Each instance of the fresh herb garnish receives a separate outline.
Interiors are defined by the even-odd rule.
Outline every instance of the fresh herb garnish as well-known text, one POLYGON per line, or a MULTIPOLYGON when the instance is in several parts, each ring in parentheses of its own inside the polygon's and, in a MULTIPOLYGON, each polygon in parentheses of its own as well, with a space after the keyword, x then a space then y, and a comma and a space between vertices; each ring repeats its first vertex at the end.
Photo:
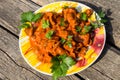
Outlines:
POLYGON ((97 12, 99 13, 98 14, 101 19, 100 22, 102 23, 106 23, 107 21, 107 19, 105 19, 105 13, 101 10, 97 12))
POLYGON ((97 12, 99 13, 98 14, 100 18, 104 18, 105 17, 105 13, 101 10, 97 12))
POLYGON ((84 26, 83 31, 82 29, 82 34, 84 34, 88 33, 91 29, 93 27, 89 26, 84 26))
POLYGON ((29 22, 34 22, 38 20, 38 19, 42 17, 42 14, 40 13, 35 14, 31 11, 27 11, 29 12, 25 12, 21 14, 21 21, 22 23, 29 22))
POLYGON ((72 42, 71 41, 67 41, 66 44, 70 47, 68 48, 72 48, 72 42))
POLYGON ((45 36, 47 37, 45 38, 51 39, 54 32, 55 31, 51 30, 47 32, 45 36))
POLYGON ((49 27, 50 25, 50 24, 48 20, 44 20, 43 18, 42 23, 42 28, 44 29, 49 27))
POLYGON ((31 22, 33 17, 33 12, 31 11, 27 12, 23 12, 21 15, 21 22, 23 23, 27 22, 31 22))
POLYGON ((53 75, 53 80, 57 80, 59 77, 64 76, 66 75, 67 71, 70 67, 76 63, 73 59, 65 54, 63 55, 57 56, 52 58, 52 61, 51 61, 53 64, 51 67, 53 75))
POLYGON ((30 27, 30 24, 24 23, 22 25, 18 26, 19 29, 26 28, 30 27))
POLYGON ((61 38, 60 42, 63 44, 67 41, 63 38, 61 38))
POLYGON ((81 13, 80 16, 81 20, 86 21, 88 18, 86 13, 84 12, 85 13, 81 13))
POLYGON ((100 23, 106 23, 108 20, 104 18, 103 17, 100 21, 102 22, 100 23))
POLYGON ((65 22, 64 24, 64 18, 61 18, 60 22, 60 26, 64 26, 65 22))
POLYGON ((76 26, 76 32, 80 32, 82 28, 80 26, 76 26))
POLYGON ((38 14, 34 14, 32 20, 32 22, 35 22, 42 17, 42 14, 40 13, 36 13, 38 14))
POLYGON ((18 26, 19 29, 26 28, 30 27, 30 25, 28 25, 32 23, 32 22, 36 22, 38 19, 42 17, 42 14, 40 13, 35 14, 31 11, 27 11, 29 12, 25 12, 21 14, 21 21, 22 25, 18 26), (29 21, 29 24, 26 23, 28 23, 29 21))
POLYGON ((68 40, 71 40, 73 36, 74 35, 68 35, 68 40))
POLYGON ((64 9, 69 8, 68 6, 65 6, 63 7, 64 9))
POLYGON ((69 48, 72 48, 72 42, 71 41, 73 37, 73 35, 68 35, 67 40, 65 44, 69 46, 69 48))
POLYGON ((91 25, 93 28, 94 29, 99 28, 100 27, 98 23, 96 22, 92 22, 91 20, 91 25))

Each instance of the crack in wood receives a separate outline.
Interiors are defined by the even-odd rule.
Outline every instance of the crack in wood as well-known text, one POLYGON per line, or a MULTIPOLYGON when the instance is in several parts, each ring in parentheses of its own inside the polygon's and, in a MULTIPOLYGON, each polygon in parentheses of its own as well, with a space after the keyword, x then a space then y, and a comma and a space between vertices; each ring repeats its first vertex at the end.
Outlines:
POLYGON ((30 72, 39 78, 43 80, 44 80, 44 79, 30 70, 20 65, 15 61, 14 61, 15 60, 11 58, 8 53, 7 53, 3 50, 0 48, 1 51, 7 55, 7 57, 9 57, 11 61, 13 61, 15 65, 17 65, 17 66, 25 69, 26 70, 30 72))
POLYGON ((35 9, 31 6, 29 4, 32 4, 36 6, 40 6, 41 7, 40 5, 36 4, 35 3, 33 4, 33 2, 31 2, 31 0, 27 0, 27 1, 19 0, 20 2, 23 2, 25 4, 28 5, 30 8, 35 9), (26 4, 29 3, 29 4, 26 4), (27 2, 27 3, 26 3, 27 2))
MULTIPOLYGON (((111 50, 119 54, 120 56, 120 48, 118 47, 114 44, 109 41, 106 41, 106 43, 112 47, 111 50)), ((19 36, 15 34, 6 28, 1 25, 0 24, 0 28, 1 28, 5 30, 9 33, 16 37, 18 40, 19 38, 19 36)))
POLYGON ((41 7, 43 6, 36 3, 31 0, 29 0, 31 3, 41 7))
POLYGON ((7 31, 9 33, 14 36, 18 39, 19 39, 19 36, 15 34, 6 28, 0 25, 0 29, 1 27, 2 29, 7 31))
POLYGON ((10 80, 10 79, 0 72, 0 75, 1 73, 0 78, 0 80, 3 80, 5 78, 5 79, 10 80), (2 75, 4 78, 2 78, 1 76, 2 75))
MULTIPOLYGON (((19 36, 18 36, 7 29, 0 25, 0 29, 1 27, 4 31, 5 30, 9 33, 16 37, 18 40, 19 38, 19 36)), ((10 59, 11 58, 11 59, 16 65, 20 67, 25 68, 25 67, 19 65, 9 56, 6 52, 1 49, 0 48, 1 51, 7 54, 7 57, 8 55, 10 59)), ((82 76, 77 75, 76 77, 80 78, 80 80, 86 80, 81 77, 82 76)), ((27 67, 26 69, 28 70, 27 67)))
MULTIPOLYGON (((113 48, 110 48, 111 50, 120 54, 120 48, 119 48, 113 44, 111 43, 112 44, 108 44, 111 42, 105 42, 113 48)), ((0 50, 6 54, 16 65, 25 69, 29 71, 39 77, 39 76, 30 70, 16 63, 6 52, 1 49, 0 50)), ((15 34, 9 30, 4 27, 0 25, 0 29, 1 28, 5 30, 9 33, 14 36, 18 39, 19 39, 19 36, 15 34)), ((105 74, 96 69, 97 68, 91 67, 100 73, 104 76, 105 76, 111 79, 112 80, 114 80, 112 78, 105 74)), ((82 80, 86 80, 80 76, 79 76, 76 74, 74 75, 82 80)), ((41 77, 40 76, 40 78, 41 78, 41 77)))
POLYGON ((110 42, 106 41, 106 43, 110 46, 112 46, 112 48, 110 48, 111 50, 115 52, 119 55, 120 55, 120 48, 118 47, 114 44, 110 42))
POLYGON ((77 74, 73 74, 77 77, 81 79, 79 80, 86 80, 84 78, 77 74))
POLYGON ((97 69, 93 67, 90 67, 97 71, 104 76, 110 79, 111 80, 113 80, 111 77, 103 73, 97 69))

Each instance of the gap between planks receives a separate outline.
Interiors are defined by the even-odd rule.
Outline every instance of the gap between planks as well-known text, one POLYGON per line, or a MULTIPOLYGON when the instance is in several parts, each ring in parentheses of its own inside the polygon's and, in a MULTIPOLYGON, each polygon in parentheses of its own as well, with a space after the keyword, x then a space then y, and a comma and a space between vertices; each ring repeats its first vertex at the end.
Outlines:
MULTIPOLYGON (((41 78, 41 77, 36 74, 30 70, 16 63, 6 52, 1 49, 0 50, 6 54, 16 65, 25 69, 32 73, 41 78)), ((0 24, 0 28, 1 28, 6 31, 10 34, 17 38, 18 40, 19 38, 19 36, 10 31, 1 25, 0 24)), ((79 78, 81 80, 87 80, 83 78, 85 77, 80 76, 82 75, 76 74, 74 75, 79 78)), ((113 79, 105 75, 100 71, 95 69, 96 68, 92 68, 94 69, 100 73, 104 76, 105 76, 112 80, 113 79)), ((114 46, 112 46, 113 48, 112 49, 117 52, 119 52, 118 48, 117 50, 114 46)))
MULTIPOLYGON (((25 67, 24 67, 20 65, 15 61, 13 61, 15 60, 11 58, 8 53, 7 54, 4 50, 0 49, 0 51, 1 51, 7 55, 17 66, 23 68, 32 73, 38 77, 41 78, 41 77, 30 70, 25 67)), ((19 36, 10 31, 4 27, 0 25, 0 29, 1 28, 6 31, 10 34, 14 36, 15 38, 19 39, 19 36)), ((78 78, 80 79, 78 80, 86 80, 83 78, 79 75, 75 76, 77 75, 73 75, 78 78)))
MULTIPOLYGON (((112 46, 112 50, 118 53, 120 53, 120 48, 119 48, 113 44, 109 43, 111 42, 105 42, 109 45, 112 46)), ((5 30, 9 33, 16 37, 18 40, 19 38, 20 37, 7 29, 0 25, 1 28, 5 30)), ((22 1, 24 0, 20 0, 22 1)), ((31 1, 32 0, 30 0, 30 1, 31 1)), ((100 71, 99 70, 99 72, 100 72, 100 71)), ((76 75, 75 74, 75 76, 76 76, 76 75)), ((81 80, 82 80, 82 79, 81 78, 81 80)))
MULTIPOLYGON (((111 50, 119 54, 120 56, 120 48, 118 47, 113 43, 112 43, 108 40, 106 40, 106 43, 110 46, 112 47, 111 50)), ((20 0, 21 1, 28 4, 28 3, 38 6, 42 7, 42 5, 38 4, 31 0, 28 1, 20 0)))
POLYGON ((0 52, 1 51, 7 55, 8 58, 9 56, 9 59, 13 62, 14 62, 15 65, 19 67, 23 68, 28 71, 30 72, 39 78, 43 80, 44 80, 44 79, 30 70, 16 63, 17 62, 13 60, 15 59, 13 59, 8 55, 10 54, 8 54, 3 50, 0 48, 0 52))
MULTIPOLYGON (((111 50, 119 54, 120 54, 120 48, 118 47, 114 44, 108 41, 106 41, 106 44, 112 47, 111 50)), ((1 25, 0 24, 0 28, 4 29, 5 30, 9 33, 14 36, 18 39, 19 39, 19 36, 15 34, 6 28, 1 25)))
MULTIPOLYGON (((14 59, 11 58, 8 53, 6 53, 4 50, 2 50, 1 47, 0 50, 1 52, 5 53, 5 54, 17 66, 21 68, 23 68, 28 71, 35 75, 36 77, 40 78, 41 80, 45 80, 41 77, 30 70, 20 65, 18 63, 16 63, 16 61, 14 61, 14 59)), ((77 75, 78 76, 74 75, 74 76, 71 75, 71 76, 68 77, 67 75, 67 77, 66 80, 73 80, 73 78, 76 78, 77 80, 86 80, 79 75, 77 75), (74 77, 75 76, 75 77, 74 77), (79 79, 78 79, 79 78, 79 79)), ((2 78, 3 79, 3 78, 6 78, 6 79, 11 80, 2 74, 0 73, 4 77, 2 78)), ((65 78, 62 78, 62 77, 59 80, 65 80, 65 78)), ((1 80, 1 76, 0 76, 0 80, 1 80)))

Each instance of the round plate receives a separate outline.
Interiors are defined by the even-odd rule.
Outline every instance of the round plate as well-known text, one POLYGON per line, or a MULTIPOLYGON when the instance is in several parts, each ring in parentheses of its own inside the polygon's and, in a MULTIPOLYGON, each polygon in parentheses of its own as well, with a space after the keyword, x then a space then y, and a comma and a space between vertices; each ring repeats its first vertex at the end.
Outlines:
MULTIPOLYGON (((89 47, 88 51, 86 52, 85 59, 82 59, 80 60, 67 71, 67 75, 73 74, 81 71, 85 69, 95 62, 96 60, 100 55, 104 47, 105 43, 106 35, 104 25, 100 27, 95 30, 95 35, 93 44, 90 46, 89 47)), ((51 71, 50 66, 51 68, 51 63, 41 63, 38 59, 36 54, 32 51, 31 51, 26 54, 25 53, 30 47, 31 46, 29 41, 29 37, 26 34, 24 30, 25 29, 21 29, 20 35, 19 38, 19 47, 22 55, 25 60, 31 67, 40 72, 48 75, 51 75, 51 71)), ((36 11, 35 12, 35 13, 44 12, 54 11, 55 12, 60 12, 62 11, 62 7, 67 6, 71 7, 75 7, 80 13, 80 11, 84 12, 85 10, 91 8, 83 4, 75 2, 69 1, 61 1, 59 2, 55 2, 42 7, 36 11)), ((96 19, 100 19, 96 12, 94 10, 94 12, 90 18, 88 18, 92 21, 96 21, 96 19)))

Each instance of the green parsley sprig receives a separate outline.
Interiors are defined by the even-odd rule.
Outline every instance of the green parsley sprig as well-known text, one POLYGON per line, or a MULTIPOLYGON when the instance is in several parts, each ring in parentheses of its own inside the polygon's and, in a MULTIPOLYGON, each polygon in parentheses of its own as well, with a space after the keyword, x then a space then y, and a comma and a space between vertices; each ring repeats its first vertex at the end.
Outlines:
POLYGON ((42 23, 42 28, 45 29, 49 27, 50 25, 50 24, 48 20, 44 20, 43 18, 42 23))
POLYGON ((72 41, 73 35, 68 35, 67 40, 65 44, 68 45, 69 48, 72 48, 72 41))
POLYGON ((31 11, 27 11, 29 12, 23 12, 21 15, 21 23, 23 23, 19 26, 18 27, 19 29, 26 28, 30 27, 32 25, 29 25, 33 22, 36 22, 38 19, 42 17, 42 13, 39 13, 35 14, 31 11), (27 23, 28 21, 29 23, 30 24, 27 23))
POLYGON ((91 31, 92 27, 93 26, 84 26, 84 27, 81 34, 85 34, 91 31))
POLYGON ((60 42, 63 44, 67 41, 63 38, 61 38, 60 42))
POLYGON ((76 32, 80 32, 82 28, 79 26, 74 27, 76 28, 76 32))
POLYGON ((51 71, 53 74, 52 73, 53 77, 53 80, 57 80, 58 78, 66 75, 67 71, 70 67, 76 63, 73 59, 65 54, 64 55, 60 55, 60 56, 53 57, 51 63, 52 61, 51 71))
POLYGON ((51 39, 53 34, 55 33, 53 32, 55 31, 51 30, 47 32, 45 36, 47 37, 45 38, 51 39))
POLYGON ((105 19, 105 13, 101 10, 97 12, 99 13, 98 14, 101 19, 100 22, 102 23, 106 23, 107 21, 107 19, 105 19))
POLYGON ((88 18, 86 13, 84 12, 80 14, 80 19, 84 21, 86 21, 88 18))
POLYGON ((64 18, 61 18, 60 22, 60 26, 64 26, 65 25, 64 18))
POLYGON ((105 24, 107 21, 107 19, 105 19, 105 14, 101 9, 99 12, 98 10, 98 15, 96 14, 96 18, 97 20, 95 22, 91 21, 91 25, 93 30, 102 26, 104 22, 105 24), (101 19, 98 18, 98 16, 100 17, 101 19))

